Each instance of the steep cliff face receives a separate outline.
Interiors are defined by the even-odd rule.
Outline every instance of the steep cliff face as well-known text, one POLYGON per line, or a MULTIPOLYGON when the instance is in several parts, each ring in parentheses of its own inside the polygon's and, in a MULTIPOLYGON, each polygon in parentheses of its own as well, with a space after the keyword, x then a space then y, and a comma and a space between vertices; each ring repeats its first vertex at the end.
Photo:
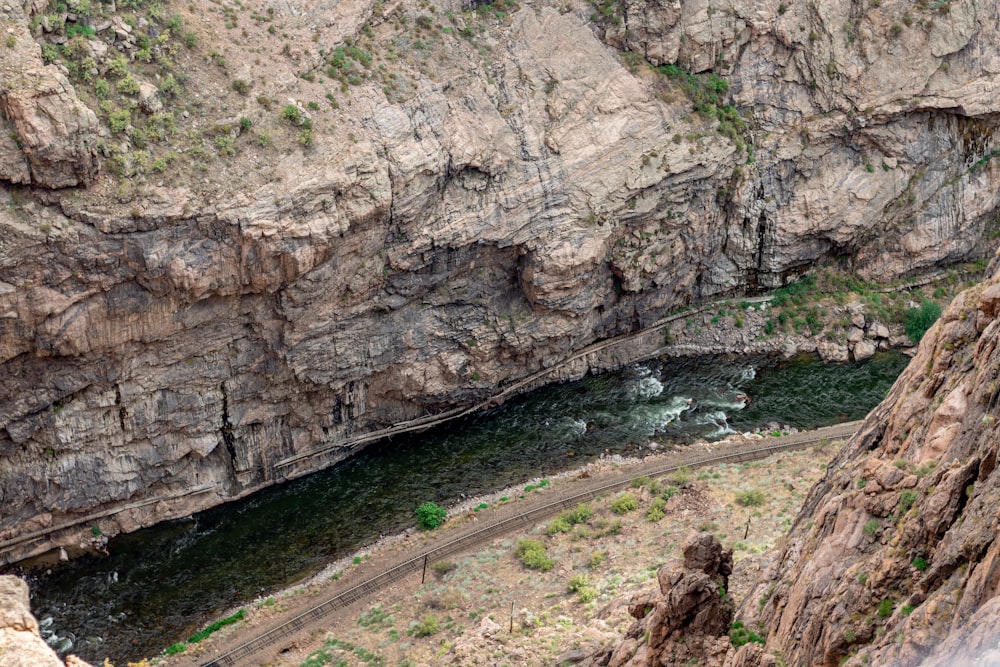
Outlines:
MULTIPOLYGON (((919 351, 885 400, 832 463, 825 479, 814 487, 781 552, 742 610, 746 618, 768 632, 764 654, 782 655, 789 665, 943 665, 992 656, 992 665, 1000 656, 1000 545, 997 541, 1000 491, 996 469, 999 438, 996 411, 1000 388, 1000 279, 1000 274, 959 296, 921 343, 919 351)), ((758 650, 747 649, 732 664, 762 664, 758 650)))
MULTIPOLYGON (((353 438, 387 425, 473 402, 602 338, 639 329, 675 307, 720 293, 773 287, 822 260, 847 260, 866 277, 887 278, 981 254, 996 211, 1000 171, 989 161, 995 144, 997 9, 966 1, 904 15, 903 3, 886 0, 878 9, 844 1, 811 8, 771 3, 630 3, 594 9, 581 3, 531 4, 505 14, 462 11, 458 3, 437 5, 433 19, 414 3, 341 3, 333 9, 293 2, 269 7, 295 48, 261 33, 227 38, 221 23, 233 17, 176 6, 190 23, 203 22, 212 53, 174 56, 206 83, 176 120, 181 136, 235 124, 241 113, 258 128, 278 121, 220 79, 218 63, 226 58, 263 99, 288 99, 315 119, 315 133, 285 155, 256 147, 207 167, 187 148, 175 172, 133 181, 106 173, 89 191, 6 190, 0 221, 0 545, 9 560, 52 545, 24 538, 67 524, 111 532, 190 512, 340 460, 353 438), (301 102, 326 90, 313 75, 326 53, 350 38, 380 53, 412 52, 391 60, 400 77, 365 75, 335 109, 308 112, 301 102), (686 76, 624 66, 617 45, 661 63, 725 73, 743 121, 716 103, 694 114, 686 76)), ((54 188, 94 180, 91 118, 84 107, 57 124, 60 150, 4 145, 7 181, 54 188)), ((117 51, 139 58, 132 27, 113 21, 86 44, 96 72, 104 72, 117 51)), ((7 12, 11 48, 77 99, 52 65, 42 65, 26 25, 42 8, 7 12)), ((41 94, 18 116, 7 92, 4 121, 24 138, 29 118, 46 118, 41 94)), ((102 151, 121 159, 121 135, 100 125, 102 151)), ((42 20, 33 34, 51 41, 42 20)))

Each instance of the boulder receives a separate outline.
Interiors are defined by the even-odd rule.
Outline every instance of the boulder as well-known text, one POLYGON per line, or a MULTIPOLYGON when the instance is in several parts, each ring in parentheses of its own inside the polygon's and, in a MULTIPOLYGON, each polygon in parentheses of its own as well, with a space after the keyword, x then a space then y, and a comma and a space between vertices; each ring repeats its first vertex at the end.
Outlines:
POLYGON ((872 357, 877 349, 877 345, 874 341, 868 340, 862 340, 855 343, 853 350, 854 359, 857 361, 861 361, 872 357))

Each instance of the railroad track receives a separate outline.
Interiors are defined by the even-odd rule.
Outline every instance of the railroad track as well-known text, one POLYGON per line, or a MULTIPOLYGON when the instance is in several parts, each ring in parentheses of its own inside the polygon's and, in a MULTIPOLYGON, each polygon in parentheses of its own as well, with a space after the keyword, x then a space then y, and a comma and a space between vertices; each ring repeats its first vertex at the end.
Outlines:
POLYGON ((579 489, 571 494, 481 527, 471 529, 445 542, 396 564, 356 584, 235 648, 202 663, 200 667, 227 667, 250 663, 254 656, 322 619, 363 599, 415 572, 422 571, 428 562, 434 562, 523 527, 535 525, 543 519, 597 497, 629 487, 633 478, 640 476, 656 477, 685 468, 692 468, 721 463, 744 462, 764 458, 778 452, 800 448, 813 443, 851 437, 863 422, 856 421, 796 434, 742 444, 722 451, 703 453, 681 452, 668 462, 635 466, 612 482, 602 481, 579 489))

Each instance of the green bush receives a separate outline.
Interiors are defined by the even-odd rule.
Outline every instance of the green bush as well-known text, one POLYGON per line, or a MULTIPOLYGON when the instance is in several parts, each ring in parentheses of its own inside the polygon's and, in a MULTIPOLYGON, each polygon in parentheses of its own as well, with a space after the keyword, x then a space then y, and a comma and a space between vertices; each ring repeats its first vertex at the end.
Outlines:
POLYGON ((176 642, 164 650, 164 655, 169 656, 185 652, 187 648, 187 644, 184 642, 176 642))
POLYGON ((675 495, 679 494, 682 491, 676 486, 671 485, 664 488, 660 496, 663 500, 668 500, 675 495))
POLYGON ((913 567, 920 571, 924 571, 928 568, 929 564, 925 558, 918 556, 912 562, 913 567))
POLYGON ((682 486, 690 482, 691 474, 689 467, 684 466, 673 472, 670 476, 670 480, 677 486, 682 486))
POLYGON ((413 623, 407 633, 415 638, 418 638, 430 636, 438 632, 440 628, 440 624, 436 616, 432 615, 426 615, 421 621, 413 623))
POLYGON ((443 524, 447 516, 446 510, 442 507, 433 502, 425 502, 415 510, 418 527, 423 530, 432 530, 443 524))
POLYGON ((741 621, 737 621, 732 624, 729 636, 733 646, 738 648, 748 643, 752 642, 764 644, 765 640, 757 634, 751 630, 747 629, 741 621))
POLYGON ((918 343, 926 332, 941 315, 941 306, 934 302, 929 300, 924 300, 919 308, 911 308, 906 310, 904 314, 904 328, 908 336, 913 343, 918 343))
POLYGON ((662 497, 656 497, 647 512, 646 517, 650 522, 657 522, 664 518, 666 502, 662 497))
POLYGON ((584 588, 589 587, 591 584, 589 578, 584 574, 577 574, 571 578, 567 585, 567 591, 571 593, 578 592, 584 588))
POLYGON ((877 610, 877 615, 883 619, 888 618, 892 615, 894 608, 894 601, 890 598, 884 598, 879 604, 877 610))
POLYGON ((109 117, 109 124, 113 132, 117 134, 125 131, 128 126, 131 122, 131 113, 127 110, 122 109, 111 113, 109 117))
POLYGON ((545 572, 551 570, 555 565, 555 560, 548 557, 545 547, 540 541, 526 538, 519 540, 516 550, 516 556, 527 568, 545 572))
POLYGON ((880 524, 878 520, 873 518, 866 522, 863 528, 863 532, 867 535, 875 535, 879 528, 880 524))
POLYGON ((617 514, 624 514, 636 510, 639 506, 637 498, 631 492, 626 492, 616 497, 611 503, 611 511, 617 514))
POLYGON ((281 113, 281 117, 293 124, 300 124, 302 117, 300 109, 295 104, 288 104, 283 107, 281 113))
POLYGON ((750 490, 738 494, 736 498, 737 504, 744 507, 755 507, 763 505, 766 499, 766 495, 761 490, 750 490))
POLYGON ((900 493, 899 514, 901 516, 907 513, 917 500, 917 494, 910 490, 906 490, 900 493))

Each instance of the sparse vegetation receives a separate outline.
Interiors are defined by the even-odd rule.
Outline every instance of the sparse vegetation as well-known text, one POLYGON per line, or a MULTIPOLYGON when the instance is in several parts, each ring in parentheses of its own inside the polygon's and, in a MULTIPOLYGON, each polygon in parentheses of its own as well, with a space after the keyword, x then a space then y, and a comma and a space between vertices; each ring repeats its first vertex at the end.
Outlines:
POLYGON ((737 494, 736 499, 737 504, 743 507, 757 507, 763 505, 766 499, 766 495, 761 490, 749 490, 737 494))

